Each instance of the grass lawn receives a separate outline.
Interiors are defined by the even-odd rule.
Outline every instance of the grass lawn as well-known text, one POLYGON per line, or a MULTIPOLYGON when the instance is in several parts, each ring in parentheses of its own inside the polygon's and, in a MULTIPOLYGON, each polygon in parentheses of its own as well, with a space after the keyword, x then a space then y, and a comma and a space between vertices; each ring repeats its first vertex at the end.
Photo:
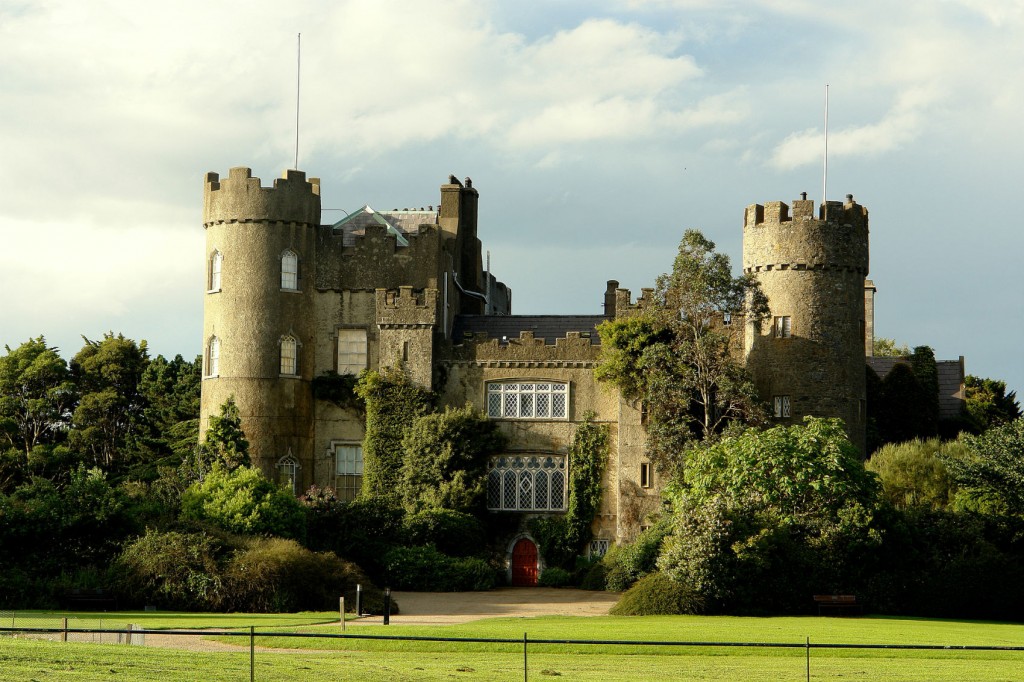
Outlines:
MULTIPOLYGON (((16 614, 17 624, 31 627, 33 621, 58 621, 66 615, 69 619, 69 628, 107 627, 103 623, 130 623, 137 624, 146 629, 239 629, 254 626, 258 629, 276 629, 338 622, 338 612, 303 612, 292 614, 200 613, 184 613, 165 611, 72 612, 18 610, 16 614)), ((11 626, 6 624, 0 618, 0 627, 11 626)), ((346 614, 346 619, 354 618, 353 614, 346 614)))
MULTIPOLYGON (((598 617, 594 618, 541 617, 493 619, 451 626, 350 626, 346 633, 464 637, 522 638, 525 631, 531 639, 614 639, 618 640, 791 642, 874 643, 1024 646, 1024 625, 919 619, 875 618, 598 617)), ((309 681, 346 679, 389 680, 424 679, 523 680, 522 645, 510 645, 257 637, 257 646, 307 650, 287 653, 256 652, 256 679, 265 680, 305 679, 309 681)), ((638 646, 529 645, 530 679, 595 680, 691 679, 696 680, 806 680, 804 649, 642 647, 638 646)), ((188 652, 137 647, 42 642, 0 638, 0 680, 203 680, 207 682, 247 679, 249 652, 188 652)), ((899 651, 894 650, 811 650, 811 680, 1016 680, 1024 677, 1024 652, 899 651)), ((334 614, 299 614, 292 616, 153 614, 168 618, 161 626, 174 628, 267 626, 269 619, 280 619, 275 629, 286 628, 288 621, 324 622, 334 619, 334 614)), ((298 628, 303 632, 341 632, 339 627, 298 628)), ((118 619, 138 622, 128 614, 116 614, 118 619)))

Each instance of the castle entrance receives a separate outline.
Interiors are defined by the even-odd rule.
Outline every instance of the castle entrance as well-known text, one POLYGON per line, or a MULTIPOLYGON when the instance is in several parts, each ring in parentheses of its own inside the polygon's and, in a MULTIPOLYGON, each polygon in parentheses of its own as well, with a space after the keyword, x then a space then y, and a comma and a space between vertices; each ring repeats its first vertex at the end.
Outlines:
POLYGON ((520 538, 513 547, 511 563, 512 581, 512 586, 536 586, 538 575, 538 550, 536 544, 528 538, 520 538))

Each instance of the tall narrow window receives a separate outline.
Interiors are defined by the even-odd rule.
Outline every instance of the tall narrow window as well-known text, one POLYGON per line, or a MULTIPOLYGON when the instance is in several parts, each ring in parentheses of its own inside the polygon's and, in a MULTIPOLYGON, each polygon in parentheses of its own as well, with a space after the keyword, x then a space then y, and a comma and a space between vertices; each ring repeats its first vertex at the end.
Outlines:
POLYGON ((208 285, 208 291, 213 292, 220 291, 221 287, 221 274, 223 257, 219 250, 215 250, 210 259, 208 285))
POLYGON ((640 486, 643 488, 648 488, 652 487, 651 472, 651 463, 641 463, 640 468, 640 486))
POLYGON ((283 375, 297 375, 297 352, 298 348, 296 340, 290 336, 286 336, 281 340, 280 349, 280 373, 283 375))
POLYGON ((216 336, 212 336, 209 341, 207 351, 207 370, 206 375, 210 377, 215 377, 219 375, 219 365, 220 341, 216 336))
POLYGON ((789 338, 791 335, 791 316, 776 316, 774 319, 774 336, 777 338, 789 338))
POLYGON ((791 415, 791 407, 790 396, 786 395, 780 395, 778 396, 774 396, 774 416, 777 418, 789 418, 791 415))
POLYGON ((298 264, 298 256, 292 250, 286 250, 281 257, 281 289, 288 290, 297 290, 298 264))
POLYGON ((337 355, 337 374, 357 374, 367 367, 367 334, 365 329, 339 329, 337 335, 338 346, 337 355))
POLYGON ((346 501, 351 501, 357 498, 361 490, 361 484, 363 473, 363 457, 361 445, 351 444, 334 444, 334 450, 336 462, 336 494, 339 500, 346 501))
POLYGON ((294 495, 296 491, 298 483, 298 471, 300 467, 297 460, 292 456, 290 448, 288 454, 277 462, 278 476, 278 482, 287 489, 294 495))

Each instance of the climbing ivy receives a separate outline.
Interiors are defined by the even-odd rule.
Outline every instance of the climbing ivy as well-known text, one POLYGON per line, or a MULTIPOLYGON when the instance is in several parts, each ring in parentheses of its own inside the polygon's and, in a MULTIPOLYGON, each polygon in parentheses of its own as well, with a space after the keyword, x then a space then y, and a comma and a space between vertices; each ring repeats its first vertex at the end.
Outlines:
POLYGON ((591 525, 600 505, 601 497, 601 481, 606 456, 609 434, 608 425, 593 423, 594 414, 589 412, 584 415, 584 420, 576 429, 568 452, 569 484, 568 508, 564 516, 535 518, 529 524, 529 529, 538 542, 547 564, 569 567, 591 536, 591 525))
POLYGON ((320 376, 314 378, 312 382, 313 395, 317 399, 329 402, 343 409, 348 409, 365 416, 365 403, 356 390, 358 379, 357 375, 347 374, 338 375, 333 369, 325 372, 320 376))
POLYGON ((386 369, 380 372, 368 371, 361 375, 355 387, 356 394, 364 401, 366 408, 366 428, 363 446, 364 465, 361 496, 365 498, 376 497, 396 499, 403 465, 403 452, 402 441, 408 429, 416 419, 430 411, 433 396, 428 390, 414 383, 406 373, 400 370, 386 369))

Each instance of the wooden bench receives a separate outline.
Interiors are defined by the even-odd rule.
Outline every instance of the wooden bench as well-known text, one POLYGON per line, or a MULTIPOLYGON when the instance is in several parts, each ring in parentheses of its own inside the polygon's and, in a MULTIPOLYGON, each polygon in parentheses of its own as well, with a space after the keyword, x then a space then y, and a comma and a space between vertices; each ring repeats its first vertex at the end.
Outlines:
POLYGON ((110 591, 102 588, 93 588, 91 589, 73 589, 66 592, 63 596, 64 606, 69 610, 116 610, 117 604, 117 599, 110 591))
POLYGON ((856 595, 813 595, 813 600, 817 604, 819 616, 830 612, 836 615, 849 615, 862 613, 862 605, 856 603, 856 595))

